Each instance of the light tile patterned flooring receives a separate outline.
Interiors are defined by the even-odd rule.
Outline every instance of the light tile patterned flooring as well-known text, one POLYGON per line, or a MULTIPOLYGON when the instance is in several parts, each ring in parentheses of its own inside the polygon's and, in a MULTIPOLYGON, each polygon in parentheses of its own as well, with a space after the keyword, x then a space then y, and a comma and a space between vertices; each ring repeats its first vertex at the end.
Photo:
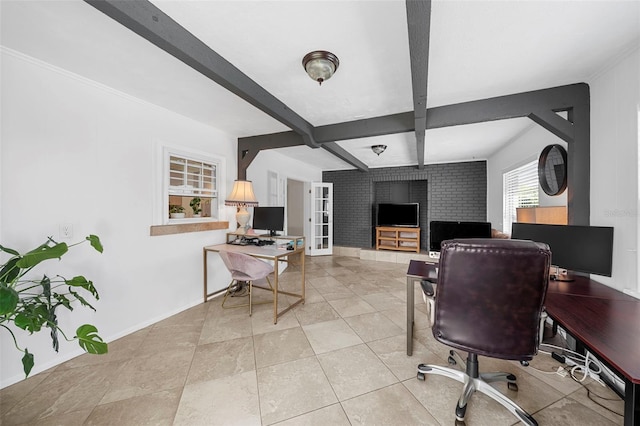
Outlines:
MULTIPOLYGON (((427 325, 426 307, 416 288, 416 332, 413 357, 406 357, 405 322, 405 265, 346 257, 328 256, 306 259, 307 301, 282 316, 276 326, 272 322, 272 305, 255 305, 253 317, 249 317, 247 308, 221 309, 219 298, 193 308, 111 343, 108 356, 83 355, 0 391, 1 424, 68 425, 365 425, 454 425, 454 409, 462 384, 441 376, 427 376, 425 383, 416 379, 416 364, 423 362, 445 365, 448 348, 434 340, 427 325)), ((590 401, 583 385, 551 373, 559 365, 547 355, 539 354, 527 369, 516 363, 480 358, 481 371, 508 371, 518 375, 519 392, 508 391, 503 384, 496 385, 535 417, 541 425, 601 425, 622 424, 622 418, 590 401)), ((466 425, 513 425, 517 419, 484 395, 475 393, 467 410, 466 425)), ((599 401, 620 414, 624 407, 616 394, 596 383, 587 384, 592 393, 608 398, 599 401)), ((292 289, 299 285, 300 272, 293 266, 282 274, 280 282, 284 289, 292 289)), ((255 290, 258 299, 270 295, 265 291, 255 290)))

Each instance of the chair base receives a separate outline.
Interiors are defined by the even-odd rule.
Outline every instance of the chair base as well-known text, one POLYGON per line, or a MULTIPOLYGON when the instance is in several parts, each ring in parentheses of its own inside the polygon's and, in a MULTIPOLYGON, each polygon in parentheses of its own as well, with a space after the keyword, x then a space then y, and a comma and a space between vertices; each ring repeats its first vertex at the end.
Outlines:
POLYGON ((235 304, 231 306, 225 306, 227 299, 231 294, 235 284, 237 284, 237 280, 232 280, 227 289, 224 295, 222 303, 222 309, 229 309, 249 306, 249 316, 252 316, 252 305, 268 304, 273 303, 272 301, 256 302, 255 303, 252 301, 253 289, 258 288, 269 291, 274 292, 274 290, 268 277, 265 277, 269 286, 268 288, 256 285, 253 285, 253 281, 247 281, 248 286, 249 290, 248 293, 249 299, 249 303, 239 304, 235 304))
POLYGON ((469 353, 466 365, 455 351, 451 350, 449 358, 449 364, 454 365, 459 364, 465 368, 465 372, 457 369, 433 365, 419 364, 418 369, 417 378, 420 380, 425 380, 425 374, 435 374, 445 376, 463 383, 463 389, 456 408, 456 419, 459 421, 464 421, 468 400, 475 391, 479 391, 496 401, 508 410, 525 424, 532 426, 537 426, 538 424, 535 419, 518 405, 488 383, 499 381, 506 381, 510 390, 517 390, 516 376, 512 374, 500 372, 496 373, 488 373, 478 374, 478 363, 476 354, 469 353))

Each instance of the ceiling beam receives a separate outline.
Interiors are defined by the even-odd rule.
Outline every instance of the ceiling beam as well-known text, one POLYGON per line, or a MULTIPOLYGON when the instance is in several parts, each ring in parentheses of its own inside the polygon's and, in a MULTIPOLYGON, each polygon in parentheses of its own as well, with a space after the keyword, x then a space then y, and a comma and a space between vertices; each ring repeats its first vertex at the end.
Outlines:
MULTIPOLYGON (((238 179, 246 179, 246 172, 248 167, 261 150, 274 149, 305 145, 299 135, 293 132, 282 132, 266 135, 238 138, 238 179)), ((322 148, 361 171, 369 171, 368 166, 353 156, 337 144, 332 142, 326 142, 322 144, 322 148)))
POLYGON ((354 157, 343 148, 335 142, 328 142, 322 144, 322 148, 323 148, 335 156, 353 165, 361 171, 369 172, 368 166, 364 163, 359 160, 357 165, 349 160, 354 157))
POLYGON ((285 125, 301 136, 305 144, 313 148, 319 147, 314 138, 312 125, 210 48, 204 43, 147 0, 126 1, 116 0, 84 0, 89 4, 121 24, 241 98, 285 125))
POLYGON ((318 143, 324 143, 328 142, 394 134, 413 131, 415 125, 413 111, 406 112, 377 117, 315 127, 315 133, 318 143))
POLYGON ((583 83, 574 84, 490 98, 431 108, 427 112, 427 129, 439 128, 459 125, 480 123, 490 121, 513 118, 527 117, 534 111, 551 110, 555 111, 568 110, 575 106, 584 102, 589 102, 589 89, 587 84, 583 83))
MULTIPOLYGON (((428 108, 427 112, 426 129, 431 129, 514 118, 527 117, 535 111, 553 110, 551 111, 569 110, 579 104, 589 103, 588 84, 578 83, 569 85, 455 104, 428 108)), ((415 131, 414 111, 409 111, 383 116, 316 127, 316 141, 320 144, 331 142, 415 131)), ((265 149, 278 148, 278 139, 284 138, 290 141, 291 131, 282 133, 259 135, 238 140, 249 140, 265 149)), ((304 143, 300 140, 299 146, 304 143)))
MULTIPOLYGON (((529 117, 568 142, 568 204, 569 224, 580 225, 588 225, 590 220, 590 103, 589 85, 583 83, 569 85, 431 108, 427 109, 426 129, 431 129, 514 118, 529 117), (552 111, 568 111, 568 120, 552 116, 552 111)), ((415 131, 414 111, 324 126, 316 128, 317 141, 322 145, 329 142, 415 131)), ((291 131, 276 134, 262 135, 239 139, 239 150, 242 143, 250 140, 254 149, 271 149, 286 141, 294 146, 304 144, 301 140, 295 138, 291 131)), ((246 174, 247 162, 243 167, 246 174)))
POLYGON ((568 143, 574 141, 574 132, 573 123, 563 118, 553 111, 548 110, 533 111, 528 117, 533 121, 551 132, 568 143))
POLYGON ((429 47, 431 15, 431 0, 406 0, 406 6, 408 30, 413 96, 414 120, 417 156, 417 164, 419 169, 424 168, 425 135, 427 123, 427 99, 428 77, 429 47))

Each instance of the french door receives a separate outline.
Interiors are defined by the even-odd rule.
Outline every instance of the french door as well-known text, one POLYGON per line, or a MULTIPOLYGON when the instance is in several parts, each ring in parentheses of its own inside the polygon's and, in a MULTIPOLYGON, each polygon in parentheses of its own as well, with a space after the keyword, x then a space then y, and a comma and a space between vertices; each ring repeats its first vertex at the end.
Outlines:
POLYGON ((311 182, 309 191, 310 199, 310 215, 309 219, 310 225, 310 237, 307 244, 308 250, 307 254, 312 256, 319 255, 332 255, 333 236, 332 209, 332 197, 333 183, 311 182))

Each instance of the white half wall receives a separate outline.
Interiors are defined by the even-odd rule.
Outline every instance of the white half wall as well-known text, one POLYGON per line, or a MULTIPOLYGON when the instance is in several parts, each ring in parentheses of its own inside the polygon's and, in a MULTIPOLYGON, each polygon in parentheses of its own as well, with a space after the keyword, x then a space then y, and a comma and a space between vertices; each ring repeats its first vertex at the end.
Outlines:
MULTIPOLYGON (((596 226, 614 226, 613 272, 611 278, 593 275, 593 279, 615 288, 637 294, 640 290, 638 279, 638 235, 640 231, 638 208, 640 204, 638 167, 639 163, 638 146, 639 142, 640 86, 640 49, 636 46, 587 81, 590 86, 591 104, 591 129, 590 224, 596 226)), ((496 227, 502 227, 502 174, 507 170, 537 158, 545 145, 559 143, 559 139, 539 126, 535 126, 488 159, 488 219, 496 227)), ((542 205, 558 205, 554 204, 542 204, 548 201, 541 200, 542 205)))
MULTIPOLYGON (((61 327, 72 337, 80 324, 89 323, 96 325, 101 336, 108 342, 202 302, 202 246, 224 242, 225 230, 150 237, 150 227, 153 223, 153 203, 158 179, 155 161, 158 140, 226 158, 225 186, 229 189, 236 175, 236 141, 234 137, 192 120, 9 50, 2 49, 2 109, 0 189, 0 233, 3 245, 20 251, 29 250, 44 242, 49 235, 58 240, 60 223, 73 225, 73 243, 91 233, 100 236, 106 251, 101 255, 86 245, 70 252, 61 263, 50 261, 37 270, 38 274, 84 275, 95 283, 101 298, 94 303, 97 312, 77 306, 71 315, 64 309, 59 310, 61 327)), ((59 354, 52 350, 48 331, 32 336, 17 332, 19 344, 35 354, 34 374, 83 353, 76 342, 61 342, 59 354)), ((9 334, 2 330, 0 334, 1 360, 0 385, 4 387, 24 378, 20 359, 22 354, 15 349, 9 334)), ((215 288, 225 288, 230 276, 222 264, 214 259, 211 263, 210 283, 215 288)), ((232 217, 232 207, 224 211, 232 217)))

